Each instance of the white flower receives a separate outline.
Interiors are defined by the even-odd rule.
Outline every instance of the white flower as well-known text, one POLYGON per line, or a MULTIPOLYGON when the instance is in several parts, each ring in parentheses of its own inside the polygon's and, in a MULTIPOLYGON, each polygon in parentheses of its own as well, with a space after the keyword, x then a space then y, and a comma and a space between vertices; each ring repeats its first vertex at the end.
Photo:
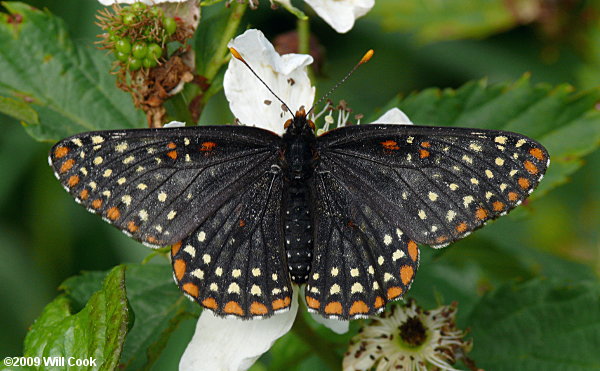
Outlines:
MULTIPOLYGON (((295 319, 298 308, 298 287, 294 286, 293 300, 290 310, 265 319, 243 320, 235 318, 220 318, 205 309, 199 318, 194 336, 180 361, 180 370, 246 370, 279 338, 289 331, 295 319)), ((229 45, 235 48, 274 92, 294 111, 303 106, 308 110, 313 105, 315 90, 307 75, 306 68, 312 61, 311 56, 298 54, 279 55, 260 31, 251 29, 234 39, 229 45)), ((238 59, 232 58, 224 77, 224 90, 231 110, 241 124, 254 126, 273 131, 281 135, 284 131, 283 124, 292 116, 257 78, 238 59)), ((341 334, 348 331, 349 322, 332 319, 326 319, 318 315, 312 315, 316 322, 323 324, 335 332, 341 334)), ((382 123, 411 123, 399 109, 391 109, 375 122, 382 123)), ((347 112, 339 112, 344 115, 337 125, 342 127, 348 119, 347 112)))
POLYGON ((371 323, 363 328, 361 332, 352 340, 352 344, 344 357, 343 366, 344 371, 361 370, 370 370, 374 368, 379 371, 394 370, 456 370, 450 365, 456 362, 457 358, 464 358, 471 347, 471 342, 462 340, 466 333, 456 328, 455 322, 456 310, 456 304, 449 306, 443 306, 431 311, 425 311, 418 307, 413 299, 404 306, 394 306, 390 315, 385 313, 379 318, 374 317, 371 323))
MULTIPOLYGON (((305 0, 321 18, 339 33, 345 33, 352 29, 356 19, 366 14, 374 5, 375 0, 305 0)), ((271 0, 277 2, 289 9, 293 7, 290 0, 271 0)))
POLYGON ((164 3, 180 3, 188 1, 189 0, 97 0, 103 5, 110 5, 118 3, 119 4, 132 4, 136 2, 142 2, 148 5, 164 3))

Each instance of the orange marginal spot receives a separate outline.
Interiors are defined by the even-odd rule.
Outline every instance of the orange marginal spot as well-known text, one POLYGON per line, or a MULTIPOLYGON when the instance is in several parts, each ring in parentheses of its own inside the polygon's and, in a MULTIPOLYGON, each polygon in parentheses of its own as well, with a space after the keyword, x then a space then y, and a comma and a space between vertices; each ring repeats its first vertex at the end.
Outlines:
POLYGON ((523 189, 528 189, 530 186, 530 181, 526 178, 525 178, 522 177, 518 179, 518 182, 519 186, 523 189))
POLYGON ((121 214, 119 209, 116 207, 111 207, 111 208, 107 210, 107 216, 110 220, 115 221, 120 218, 121 214))
POLYGON ((291 301, 291 298, 290 297, 286 297, 282 300, 284 300, 284 303, 286 307, 290 305, 291 301))
POLYGON ((102 206, 103 202, 103 200, 101 199, 97 199, 92 202, 92 207, 96 209, 98 209, 102 206))
POLYGON ((215 310, 218 308, 218 305, 215 299, 210 297, 205 299, 201 303, 204 307, 215 310))
POLYGON ((320 307, 320 303, 317 299, 307 296, 305 297, 307 305, 307 306, 314 309, 318 309, 320 307))
POLYGON ((182 241, 176 243, 171 246, 171 255, 174 256, 178 253, 182 245, 182 241))
POLYGON ((349 311, 349 315, 369 313, 369 306, 363 301, 354 301, 349 311))
POLYGON ((200 151, 205 151, 203 152, 211 151, 218 145, 214 142, 203 142, 201 145, 200 151))
POLYGON ((83 200, 87 200, 87 199, 89 195, 89 191, 87 189, 83 189, 79 194, 79 198, 83 200))
POLYGON ((509 192, 508 195, 509 200, 512 201, 516 201, 518 198, 518 194, 515 192, 509 192))
POLYGON ((440 236, 436 238, 436 243, 443 243, 447 241, 448 239, 448 237, 446 236, 440 236))
POLYGON ((390 140, 386 140, 388 141, 381 142, 381 146, 382 145, 384 149, 389 150, 398 150, 399 148, 396 141, 390 140))
POLYGON ((73 175, 68 179, 68 183, 67 181, 69 187, 73 187, 79 183, 80 179, 78 175, 73 175))
POLYGON ((173 269, 176 277, 179 282, 183 277, 185 273, 186 269, 186 264, 184 260, 180 259, 176 259, 173 264, 173 269))
POLYGON ((431 142, 422 142, 421 145, 422 147, 429 148, 431 146, 430 143, 431 142))
POLYGON ((340 302, 330 302, 325 306, 325 310, 324 308, 326 314, 337 314, 341 315, 343 310, 342 305, 340 302))
POLYGON ((246 222, 242 219, 239 220, 239 225, 240 227, 244 227, 246 224, 246 222))
POLYGON ((233 301, 229 301, 225 306, 223 310, 224 310, 225 313, 234 314, 241 316, 243 316, 244 312, 240 305, 237 302, 233 301))
POLYGON ((127 228, 129 232, 134 233, 138 231, 139 229, 139 228, 135 223, 134 221, 129 221, 127 225, 127 228))
MULTIPOLYGON (((273 301, 272 302, 272 306, 273 310, 277 310, 282 309, 287 307, 287 305, 285 303, 284 299, 277 299, 273 301)), ((289 297, 285 298, 289 300, 289 297)))
POLYGON ((187 293, 193 297, 197 298, 199 294, 199 291, 198 286, 192 283, 187 283, 182 286, 183 291, 187 292, 187 293))
POLYGON ((530 154, 538 160, 541 161, 544 159, 544 155, 542 150, 538 148, 531 148, 529 151, 530 154))
POLYGON ((430 156, 430 155, 429 151, 422 149, 419 150, 420 158, 425 158, 430 156))
POLYGON ((457 232, 461 233, 465 232, 468 228, 467 224, 464 222, 456 226, 456 228, 457 232))
POLYGON ((60 146, 55 149, 54 154, 55 158, 61 158, 65 156, 69 153, 70 149, 69 148, 64 146, 60 146))
POLYGON ((525 161, 524 162, 524 166, 527 171, 531 174, 536 174, 540 171, 538 169, 531 161, 527 160, 525 161))
POLYGON ((409 254, 412 260, 415 261, 417 260, 418 256, 418 248, 417 244, 413 241, 412 240, 408 242, 408 248, 409 254))
POLYGON ((476 210, 475 215, 477 219, 482 220, 486 219, 488 215, 488 213, 485 209, 480 207, 476 210))
POLYGON ((252 303, 250 307, 250 313, 254 315, 264 315, 268 313, 268 308, 263 304, 255 301, 255 302, 252 303))
POLYGON ((387 296, 388 300, 391 300, 396 298, 402 295, 403 293, 403 289, 400 287, 389 287, 387 291, 387 296))
POLYGON ((494 211, 501 211, 503 210, 505 206, 504 203, 503 203, 499 201, 496 201, 492 204, 494 211))
POLYGON ((170 149, 175 149, 177 147, 175 143, 173 142, 171 142, 166 146, 170 149))
POLYGON ((413 277, 414 273, 414 271, 413 267, 406 265, 402 266, 400 270, 400 274, 402 281, 404 285, 408 285, 411 281, 413 277))
POLYGON ((158 244, 158 240, 153 236, 148 236, 146 239, 146 241, 152 244, 158 244))
POLYGON ((68 171, 74 166, 75 162, 75 160, 73 159, 69 159, 62 163, 60 170, 59 169, 60 173, 64 173, 68 171))
POLYGON ((174 150, 169 152, 168 151, 167 156, 174 160, 176 160, 178 156, 178 155, 177 151, 174 150))
POLYGON ((382 297, 378 296, 375 299, 374 306, 376 309, 381 307, 385 305, 384 299, 382 297))

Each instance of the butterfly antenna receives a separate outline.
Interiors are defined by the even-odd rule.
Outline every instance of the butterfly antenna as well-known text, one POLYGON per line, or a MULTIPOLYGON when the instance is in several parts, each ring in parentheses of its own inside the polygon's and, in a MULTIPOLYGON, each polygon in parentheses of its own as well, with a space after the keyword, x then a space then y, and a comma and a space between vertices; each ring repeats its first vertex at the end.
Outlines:
POLYGON ((347 74, 344 78, 343 78, 336 84, 324 95, 314 104, 312 108, 308 111, 307 116, 312 113, 313 109, 317 106, 334 91, 341 85, 363 64, 369 61, 373 57, 374 52, 372 48, 365 53, 361 59, 347 74))
POLYGON ((295 117, 294 113, 284 101, 275 94, 272 90, 259 76, 245 60, 241 55, 235 48, 231 47, 229 47, 229 49, 233 57, 237 59, 243 63, 256 77, 271 93, 274 97, 278 99, 287 110, 292 116, 292 118, 295 117))

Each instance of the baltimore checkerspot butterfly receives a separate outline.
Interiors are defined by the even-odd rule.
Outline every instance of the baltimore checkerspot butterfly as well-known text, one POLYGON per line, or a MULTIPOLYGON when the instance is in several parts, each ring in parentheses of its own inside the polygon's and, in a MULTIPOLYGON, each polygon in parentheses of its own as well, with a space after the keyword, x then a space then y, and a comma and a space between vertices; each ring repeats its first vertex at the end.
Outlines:
POLYGON ((348 319, 367 316, 383 311, 386 302, 400 298, 408 291, 419 265, 418 243, 441 247, 462 238, 491 219, 501 216, 521 203, 539 183, 550 161, 546 149, 534 140, 512 132, 449 127, 374 124, 344 127, 315 136, 315 127, 302 107, 286 124, 283 137, 257 127, 213 126, 85 132, 60 141, 51 150, 49 161, 58 179, 76 201, 135 239, 151 247, 170 246, 175 280, 184 293, 220 316, 233 315, 243 318, 266 317, 291 306, 292 283, 306 284, 305 299, 309 309, 324 316, 348 319))

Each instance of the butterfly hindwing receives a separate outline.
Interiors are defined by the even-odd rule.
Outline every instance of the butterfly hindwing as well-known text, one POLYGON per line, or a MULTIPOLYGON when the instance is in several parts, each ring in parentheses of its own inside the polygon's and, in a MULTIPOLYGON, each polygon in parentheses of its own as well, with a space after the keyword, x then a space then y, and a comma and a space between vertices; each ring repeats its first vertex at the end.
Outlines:
POLYGON ((270 171, 261 171, 250 186, 236 193, 190 235, 172 248, 172 257, 175 279, 182 290, 199 303, 219 315, 225 316, 229 315, 244 318, 265 317, 286 309, 291 305, 292 289, 283 247, 282 213, 281 208, 283 193, 283 180, 279 169, 275 167, 270 171))
POLYGON ((383 125, 371 124, 334 130, 318 137, 318 149, 322 171, 329 171, 344 184, 352 184, 355 191, 362 196, 365 203, 369 198, 391 220, 396 220, 401 229, 416 242, 440 247, 464 237, 487 221, 504 214, 521 203, 535 188, 543 176, 549 163, 548 154, 544 147, 535 141, 519 134, 509 132, 447 127, 427 127, 407 125, 383 125))
POLYGON ((124 130, 84 133, 60 141, 51 149, 49 161, 58 179, 77 201, 94 213, 102 215, 104 219, 135 239, 153 247, 168 245, 181 240, 194 231, 199 224, 216 210, 235 193, 247 187, 256 176, 257 171, 269 170, 271 165, 275 163, 279 152, 280 138, 271 132, 255 128, 218 126, 212 127, 124 130))

